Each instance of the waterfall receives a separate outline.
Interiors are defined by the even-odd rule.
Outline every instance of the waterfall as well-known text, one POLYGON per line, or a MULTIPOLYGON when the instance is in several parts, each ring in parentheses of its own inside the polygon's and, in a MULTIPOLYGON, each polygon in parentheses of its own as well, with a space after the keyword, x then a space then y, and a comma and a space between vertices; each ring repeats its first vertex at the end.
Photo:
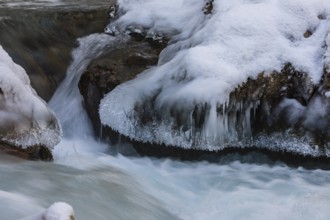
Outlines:
POLYGON ((77 137, 82 138, 91 137, 93 133, 90 121, 83 107, 83 99, 79 91, 78 85, 80 78, 92 60, 96 58, 106 51, 112 50, 123 44, 125 37, 121 36, 114 37, 106 34, 93 34, 79 39, 78 40, 80 46, 73 50, 72 55, 73 60, 67 71, 65 80, 64 80, 56 91, 49 103, 50 108, 55 112, 61 123, 64 137, 67 138, 77 137))

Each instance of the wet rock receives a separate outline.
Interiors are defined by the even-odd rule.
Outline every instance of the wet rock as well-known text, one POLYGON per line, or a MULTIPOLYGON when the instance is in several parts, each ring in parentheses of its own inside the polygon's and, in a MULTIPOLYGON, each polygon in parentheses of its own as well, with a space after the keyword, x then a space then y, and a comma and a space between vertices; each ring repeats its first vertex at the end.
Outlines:
MULTIPOLYGON (((270 136, 273 134, 279 134, 283 133, 285 137, 292 137, 296 138, 302 137, 311 138, 314 145, 322 149, 326 147, 329 142, 330 133, 327 128, 330 126, 330 121, 325 120, 325 115, 330 113, 330 100, 318 92, 320 85, 313 84, 307 73, 299 72, 289 63, 279 72, 275 72, 268 74, 262 73, 255 79, 249 79, 244 83, 236 88, 230 95, 230 101, 225 105, 218 106, 217 114, 227 115, 228 122, 235 124, 231 126, 236 129, 237 135, 237 146, 230 142, 227 148, 231 151, 239 150, 242 144, 254 150, 260 151, 259 147, 254 145, 260 137, 270 136), (326 109, 317 114, 319 103, 326 109), (297 111, 296 106, 299 106, 297 111)), ((164 146, 154 147, 158 144, 142 143, 121 136, 120 140, 132 143, 135 149, 142 155, 162 156, 166 155, 185 159, 199 157, 203 154, 202 151, 191 149, 191 154, 184 150, 180 150, 173 146, 164 146)), ((207 115, 210 108, 206 102, 196 107, 192 115, 192 118, 196 134, 202 129, 207 115)), ((97 117, 99 135, 110 139, 114 143, 119 140, 118 133, 107 127, 103 128, 103 134, 101 135, 97 109, 98 102, 88 108, 94 109, 94 113, 93 117, 97 117)), ((191 126, 185 124, 190 120, 186 120, 183 114, 173 112, 173 118, 177 118, 176 127, 183 129, 191 126)), ((103 94, 112 90, 119 80, 111 78, 110 82, 115 82, 114 85, 102 85, 103 94)), ((148 121, 148 108, 141 106, 141 114, 147 117, 140 117, 143 124, 143 120, 148 121)), ((98 72, 94 70, 88 73, 94 75, 98 72)))
POLYGON ((290 135, 301 137, 312 138, 312 143, 321 148, 329 147, 330 139, 330 119, 326 116, 330 114, 330 98, 324 95, 328 89, 328 73, 325 69, 322 83, 318 84, 313 84, 307 73, 296 71, 292 65, 287 64, 280 73, 273 73, 267 76, 260 74, 257 79, 249 79, 232 92, 229 104, 226 111, 229 115, 238 114, 247 110, 252 105, 257 106, 251 110, 251 121, 252 137, 254 138, 261 134, 270 135, 275 132, 284 132, 289 131, 290 135), (241 102, 241 109, 235 108, 237 102, 241 102))
POLYGON ((330 91, 330 68, 325 68, 324 70, 324 74, 322 80, 322 90, 325 92, 330 91))
MULTIPOLYGON (((223 116, 219 124, 223 123, 226 130, 233 133, 235 143, 226 140, 222 141, 230 144, 224 148, 234 149, 247 147, 260 150, 260 145, 255 146, 259 137, 271 136, 275 133, 285 134, 282 138, 285 143, 286 134, 290 137, 306 138, 316 148, 326 148, 330 139, 329 120, 323 115, 330 115, 329 98, 325 95, 328 87, 329 76, 326 68, 321 84, 314 84, 307 73, 296 70, 289 62, 280 72, 267 73, 260 73, 258 77, 249 79, 231 92, 229 102, 218 106, 215 114, 223 116)), ((126 67, 119 66, 113 67, 100 65, 100 61, 83 76, 81 80, 80 90, 84 97, 87 111, 92 120, 96 134, 103 137, 109 137, 114 141, 118 140, 119 134, 107 127, 103 129, 103 135, 100 130, 101 126, 98 113, 99 100, 117 85, 132 77, 123 78, 117 73, 119 69, 123 69, 145 62, 141 59, 125 59, 126 67), (92 97, 97 97, 94 101, 92 97)), ((163 118, 171 118, 171 125, 174 132, 186 132, 196 139, 200 138, 194 134, 201 133, 207 116, 211 112, 209 103, 198 103, 192 112, 183 112, 178 109, 171 110, 169 114, 164 117, 158 117, 153 111, 153 101, 151 97, 150 102, 142 104, 138 103, 135 109, 139 123, 146 127, 154 121, 155 127, 161 123, 163 118)), ((195 143, 199 140, 192 140, 190 151, 175 148, 178 146, 165 146, 155 143, 142 143, 138 140, 134 140, 124 137, 120 139, 132 143, 137 151, 144 155, 153 155, 160 156, 165 155, 194 154, 190 152, 201 152, 194 147, 204 142, 195 143)), ((148 31, 138 25, 119 28, 111 22, 104 31, 115 36, 119 33, 125 33, 131 35, 135 42, 144 42, 150 39, 154 42, 158 39, 166 41, 166 37, 159 33, 152 33, 149 38, 148 31)), ((207 1, 204 11, 205 14, 211 14, 213 9, 213 1, 207 1)), ((307 30, 304 34, 305 39, 312 36, 313 30, 307 30)), ((321 153, 317 152, 313 155, 327 155, 320 149, 321 153)), ((116 13, 120 13, 117 8, 112 19, 116 19, 116 13)), ((145 65, 141 65, 141 70, 145 69, 145 65)), ((231 136, 225 134, 224 139, 231 136)), ((270 144, 278 144, 276 140, 270 144)), ((124 75, 130 73, 125 70, 124 75)), ((291 152, 298 152, 294 148, 291 152)), ((128 58, 131 53, 127 53, 128 58)), ((122 58, 118 63, 122 63, 122 58)), ((218 148, 223 149, 223 145, 218 148)), ((258 142, 263 144, 266 142, 258 142)))
POLYGON ((304 34, 304 37, 307 38, 308 38, 313 34, 311 30, 307 30, 304 34))
POLYGON ((306 105, 306 104, 313 94, 315 87, 308 75, 308 74, 297 71, 291 64, 286 64, 280 73, 276 72, 266 75, 263 73, 259 74, 258 78, 254 79, 249 78, 246 82, 239 86, 231 93, 230 98, 236 101, 254 101, 264 99, 268 102, 273 106, 274 106, 284 97, 297 99, 302 105, 306 105))
POLYGON ((53 148, 61 140, 61 128, 57 119, 52 111, 48 108, 46 103, 36 94, 35 90, 31 87, 29 78, 23 68, 13 62, 6 51, 0 46, 0 117, 0 145, 6 149, 10 148, 14 152, 26 153, 31 158, 51 159, 51 154, 49 149, 53 148))
POLYGON ((85 9, 83 10, 75 8, 71 9, 56 8, 50 9, 49 8, 34 10, 20 8, 4 9, 0 9, 0 26, 0 43, 15 61, 25 69, 30 77, 32 86, 43 99, 48 101, 60 82, 64 79, 67 67, 71 61, 71 49, 77 46, 76 39, 89 34, 102 31, 108 20, 107 13, 108 8, 93 9, 89 10, 85 9))
POLYGON ((108 93, 118 85, 135 77, 144 70, 156 64, 158 60, 158 55, 162 49, 153 47, 151 44, 145 41, 138 41, 133 38, 124 48, 113 51, 110 52, 93 61, 82 76, 79 83, 79 89, 84 98, 84 105, 86 110, 92 121, 93 127, 96 135, 101 136, 101 125, 99 117, 98 108, 101 99, 108 93))
POLYGON ((214 0, 208 0, 206 3, 203 11, 205 15, 210 14, 212 14, 213 8, 213 4, 214 0))
POLYGON ((51 153, 50 149, 45 146, 41 145, 39 145, 31 146, 25 149, 20 147, 18 147, 9 143, 4 142, 0 142, 0 152, 3 152, 7 154, 19 157, 23 159, 30 160, 35 160, 52 161, 53 159, 52 153, 51 153))

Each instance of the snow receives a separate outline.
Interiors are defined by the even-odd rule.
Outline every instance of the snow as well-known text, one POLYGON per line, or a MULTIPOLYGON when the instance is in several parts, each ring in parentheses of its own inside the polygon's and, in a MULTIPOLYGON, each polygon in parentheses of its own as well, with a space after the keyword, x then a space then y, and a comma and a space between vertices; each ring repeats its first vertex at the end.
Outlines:
POLYGON ((43 211, 31 216, 20 219, 22 220, 74 220, 74 213, 73 209, 69 204, 62 202, 57 202, 53 204, 50 207, 43 211))
MULTIPOLYGON (((123 15, 107 26, 107 30, 115 30, 120 33, 135 27, 147 33, 155 33, 160 32, 171 37, 168 47, 161 52, 158 65, 142 73, 139 77, 121 85, 105 96, 101 103, 99 112, 102 123, 129 137, 140 141, 162 143, 186 148, 197 147, 212 150, 220 149, 225 144, 237 140, 237 133, 234 127, 230 127, 227 116, 216 112, 219 106, 225 106, 229 99, 229 93, 248 78, 254 78, 261 72, 268 74, 274 71, 280 71, 285 64, 289 62, 298 70, 308 73, 313 83, 317 84, 321 80, 325 63, 330 59, 325 57, 326 52, 325 41, 330 30, 330 5, 328 0, 290 0, 286 1, 276 0, 214 0, 212 14, 204 15, 203 9, 205 2, 197 0, 164 1, 160 0, 118 0, 123 15), (206 118, 200 132, 196 133, 192 119, 195 108, 202 105, 207 105, 206 118), (186 122, 182 127, 175 128, 177 117, 186 122), (144 123, 141 115, 149 117, 149 123, 144 123), (195 137, 199 142, 196 147, 195 137), (309 31, 311 35, 305 34, 309 31)), ((249 111, 246 111, 245 130, 249 134, 249 111)))
POLYGON ((120 0, 116 2, 120 5, 120 9, 126 13, 119 18, 117 22, 108 26, 107 29, 122 32, 126 29, 132 29, 136 28, 145 29, 149 34, 158 33, 156 32, 164 33, 168 35, 172 35, 178 32, 182 33, 186 30, 185 34, 188 35, 193 30, 188 27, 192 27, 203 22, 204 18, 195 13, 203 8, 205 2, 198 0, 169 0, 165 1, 155 0, 139 0, 135 1, 131 0, 120 0))
POLYGON ((325 93, 325 96, 328 98, 330 98, 330 91, 329 91, 325 93))
POLYGON ((50 109, 47 108, 47 104, 39 97, 31 86, 28 76, 23 68, 13 62, 9 55, 5 51, 0 45, 0 127, 0 138, 1 140, 24 148, 36 144, 41 144, 51 148, 60 141, 61 129, 55 116, 50 109))

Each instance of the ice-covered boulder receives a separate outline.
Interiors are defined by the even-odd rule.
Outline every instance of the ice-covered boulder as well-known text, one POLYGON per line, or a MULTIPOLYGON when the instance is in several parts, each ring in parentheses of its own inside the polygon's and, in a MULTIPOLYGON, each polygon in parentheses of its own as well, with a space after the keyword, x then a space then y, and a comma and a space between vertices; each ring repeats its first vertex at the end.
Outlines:
POLYGON ((145 69, 157 63, 158 57, 160 51, 158 47, 154 48, 149 42, 132 39, 120 48, 106 53, 100 57, 95 59, 91 62, 79 81, 79 89, 84 99, 84 106, 91 120, 94 129, 94 133, 99 137, 101 130, 101 123, 99 117, 98 108, 100 101, 104 96, 118 85, 134 78, 134 77, 145 69))
MULTIPOLYGON (((162 144, 181 147, 186 149, 219 150, 232 146, 244 147, 251 146, 267 147, 276 150, 285 150, 305 155, 330 155, 328 137, 319 145, 307 134, 299 135, 301 125, 306 130, 312 127, 315 132, 329 133, 327 127, 323 122, 328 123, 328 92, 324 93, 320 85, 327 80, 329 58, 327 46, 329 40, 330 24, 330 3, 326 0, 291 0, 287 1, 273 0, 241 0, 237 1, 225 0, 204 1, 194 0, 167 1, 157 0, 136 1, 132 0, 119 0, 118 17, 107 26, 106 31, 112 34, 125 33, 141 33, 146 36, 166 36, 170 39, 168 47, 164 49, 160 55, 158 65, 145 71, 138 77, 117 87, 102 99, 100 107, 101 122, 121 134, 140 142, 162 144), (283 112, 289 117, 287 130, 280 130, 280 134, 275 139, 262 129, 257 136, 251 122, 262 108, 271 118, 278 117, 279 121, 283 112), (273 94, 275 91, 279 99, 265 99, 265 94, 273 94), (285 111, 288 103, 296 108, 292 111, 285 111), (292 91, 285 84, 295 86, 292 91), (240 94, 239 88, 248 93, 240 94), (262 79, 268 86, 257 81, 262 79), (254 83, 257 87, 250 86, 249 82, 254 83), (277 90, 267 92, 267 88, 277 90), (293 71, 286 71, 288 66, 293 71), (290 132, 295 128, 298 132, 290 132), (294 116, 299 112, 299 117, 294 116)), ((263 118, 263 123, 268 124, 267 118, 263 118)))
POLYGON ((23 68, 13 62, 11 58, 0 45, 0 141, 3 145, 15 147, 19 149, 25 149, 31 151, 31 148, 37 147, 38 148, 42 147, 51 148, 60 142, 61 135, 61 128, 53 112, 48 108, 46 103, 36 94, 35 90, 31 87, 29 78, 23 68))

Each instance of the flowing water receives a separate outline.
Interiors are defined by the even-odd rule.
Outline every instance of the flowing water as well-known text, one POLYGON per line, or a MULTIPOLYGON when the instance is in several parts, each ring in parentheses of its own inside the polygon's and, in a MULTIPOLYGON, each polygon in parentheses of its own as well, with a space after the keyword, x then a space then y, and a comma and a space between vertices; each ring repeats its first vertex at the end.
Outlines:
MULTIPOLYGON (((269 219, 330 219, 330 172, 326 170, 291 167, 281 163, 271 162, 267 157, 260 154, 252 154, 241 156, 233 154, 220 158, 217 163, 202 162, 184 162, 167 159, 141 158, 136 156, 129 157, 113 153, 115 147, 129 148, 129 146, 111 146, 98 142, 92 137, 90 124, 82 107, 77 85, 80 75, 94 56, 100 55, 102 51, 124 45, 126 39, 100 34, 93 34, 79 40, 80 46, 73 51, 73 61, 67 72, 67 77, 50 101, 50 105, 62 122, 64 134, 63 140, 54 150, 54 163, 25 161, 5 155, 0 155, 0 219, 17 219, 34 213, 57 201, 65 201, 73 206, 77 219, 87 220, 94 219, 166 219, 269 219)), ((57 3, 66 1, 40 1, 57 3)), ((21 1, 3 1, 7 3, 21 1)), ((39 1, 30 1, 33 4, 39 1)))

